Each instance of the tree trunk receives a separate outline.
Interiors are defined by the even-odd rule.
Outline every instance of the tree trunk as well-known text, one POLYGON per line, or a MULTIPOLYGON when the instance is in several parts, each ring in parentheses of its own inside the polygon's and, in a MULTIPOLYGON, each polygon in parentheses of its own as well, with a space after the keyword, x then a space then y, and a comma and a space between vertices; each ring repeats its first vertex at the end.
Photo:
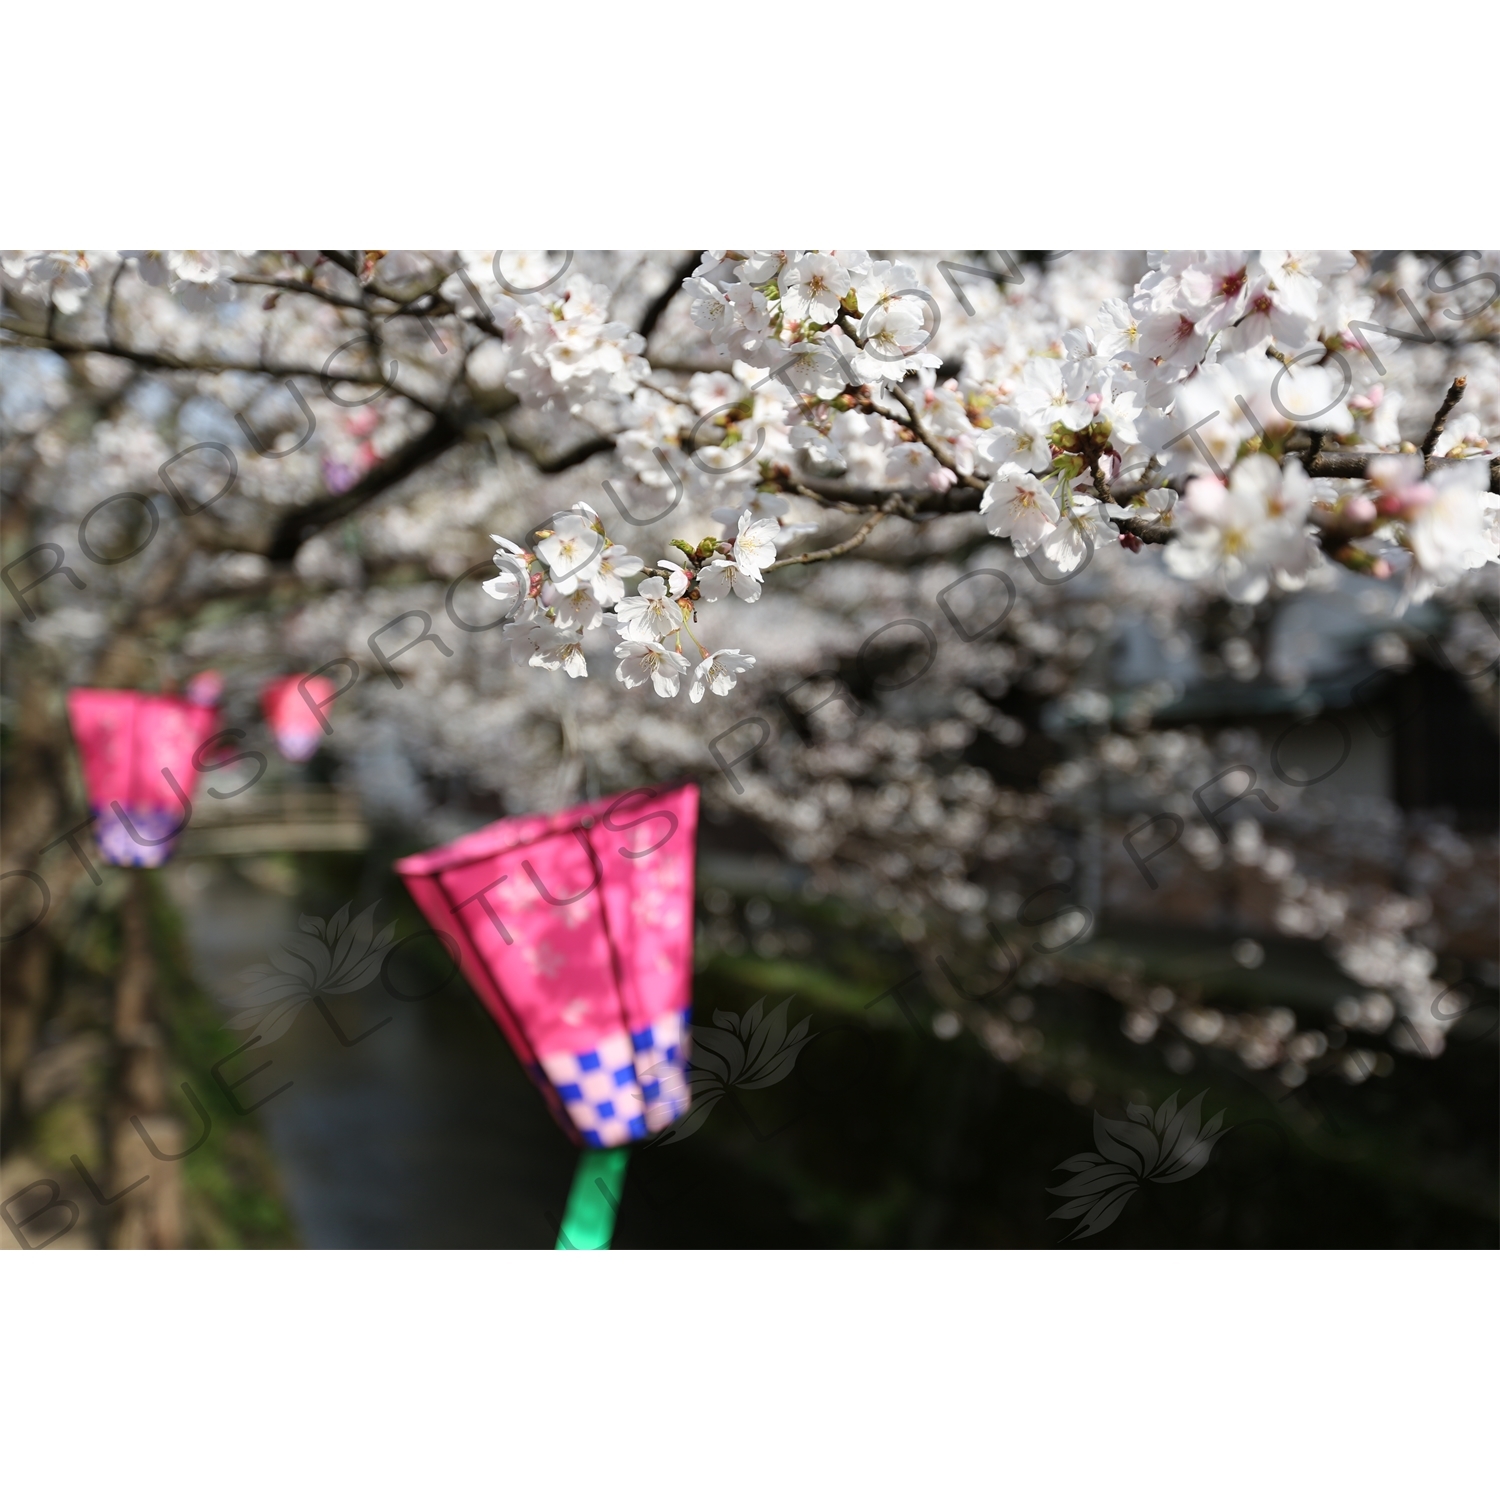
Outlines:
POLYGON ((107 1243, 114 1249, 180 1248, 183 1240, 181 1167, 177 1161, 163 1159, 183 1150, 183 1126, 167 1112, 167 1055, 156 1006, 157 978, 151 943, 148 872, 129 870, 127 894, 120 907, 120 962, 115 992, 114 1037, 116 1052, 115 1094, 109 1120, 111 1155, 110 1194, 124 1194, 114 1206, 107 1243))
POLYGON ((65 844, 44 857, 42 851, 69 827, 63 773, 67 738, 61 715, 61 695, 35 667, 34 652, 11 635, 6 644, 17 712, 4 778, 4 871, 13 872, 0 888, 6 912, 0 926, 8 936, 0 953, 0 1136, 12 1138, 21 1121, 19 1085, 51 1000, 55 953, 51 928, 70 882, 83 873, 65 844), (41 889, 31 875, 47 881, 45 909, 41 889))

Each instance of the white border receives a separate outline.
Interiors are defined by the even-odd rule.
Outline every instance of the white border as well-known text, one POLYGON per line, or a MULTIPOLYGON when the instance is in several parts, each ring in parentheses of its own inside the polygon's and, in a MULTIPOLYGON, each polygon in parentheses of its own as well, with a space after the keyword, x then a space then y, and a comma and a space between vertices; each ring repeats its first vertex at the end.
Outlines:
POLYGON ((647 248, 725 242, 1082 248, 1286 241, 1320 246, 1471 245, 1494 239, 1489 69, 1500 52, 1500 8, 1465 0, 1417 16, 1307 0, 1290 10, 1210 10, 1185 0, 1135 7, 1095 0, 1031 7, 810 4, 717 9, 681 0, 619 6, 352 6, 319 1, 156 13, 79 0, 64 13, 32 4, 6 22, 4 240, 9 247, 378 244, 389 248, 513 244, 647 248))
POLYGON ((0 1406, 8 1418, 7 1479, 64 1494, 275 1496, 593 1495, 768 1500, 989 1495, 1318 1499, 1474 1494, 1492 1473, 1494 1257, 1480 1253, 1256 1254, 990 1252, 609 1254, 387 1252, 297 1253, 6 1255, 6 1351, 0 1406))

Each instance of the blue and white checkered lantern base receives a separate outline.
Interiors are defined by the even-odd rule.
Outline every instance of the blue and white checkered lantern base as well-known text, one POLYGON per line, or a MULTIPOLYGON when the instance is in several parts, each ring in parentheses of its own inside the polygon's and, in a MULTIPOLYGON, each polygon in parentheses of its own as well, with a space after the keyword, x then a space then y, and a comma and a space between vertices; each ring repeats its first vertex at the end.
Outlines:
POLYGON ((620 1146, 658 1133, 687 1112, 691 1097, 686 1075, 687 1057, 686 1012, 666 1012, 642 1030, 633 1033, 622 1030, 604 1036, 592 1050, 583 1053, 561 1052, 542 1056, 539 1063, 587 1146, 598 1148, 620 1146))

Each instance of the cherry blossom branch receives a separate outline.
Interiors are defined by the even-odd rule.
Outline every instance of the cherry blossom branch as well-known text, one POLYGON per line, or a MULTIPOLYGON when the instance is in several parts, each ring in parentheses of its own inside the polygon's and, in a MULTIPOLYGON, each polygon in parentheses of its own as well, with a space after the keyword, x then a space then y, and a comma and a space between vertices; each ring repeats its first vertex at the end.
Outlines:
POLYGON ((283 515, 263 555, 273 562, 290 560, 307 540, 332 523, 344 518, 463 441, 465 429, 441 414, 422 434, 371 468, 349 489, 337 495, 324 495, 283 515))
POLYGON ((561 473, 586 461, 597 454, 612 451, 616 444, 615 436, 602 433, 581 441, 573 447, 552 455, 545 455, 526 440, 505 429, 506 445, 524 455, 540 474, 548 476, 561 473))
POLYGON ((648 390, 668 401, 676 405, 687 406, 691 404, 689 398, 686 394, 674 392, 665 389, 649 380, 641 379, 638 383, 641 388, 648 390))
POLYGON ((324 258, 343 269, 358 282, 360 282, 360 261, 347 251, 324 250, 319 252, 324 258))
POLYGON ((251 362, 242 359, 211 357, 189 360, 166 353, 134 349, 112 341, 83 341, 52 335, 31 334, 12 329, 3 329, 10 336, 0 346, 41 347, 62 354, 96 354, 122 359, 144 369, 175 373, 215 373, 232 372, 265 375, 275 379, 298 377, 320 381, 327 380, 356 385, 383 385, 394 395, 403 398, 437 418, 439 412, 420 397, 397 387, 378 374, 372 378, 265 360, 251 362))
MULTIPOLYGON (((316 380, 323 377, 323 371, 299 365, 250 362, 228 358, 213 358, 191 361, 169 354, 134 349, 111 341, 87 341, 27 333, 5 329, 17 346, 48 348, 60 354, 97 354, 123 359, 146 369, 175 373, 218 373, 229 371, 266 375, 278 378, 298 376, 316 380)), ((328 377, 353 384, 382 384, 381 379, 362 381, 354 377, 340 374, 328 377)), ((421 405, 416 398, 406 397, 421 405)))
POLYGON ((1094 480, 1098 496, 1105 504, 1113 503, 1113 497, 1105 469, 1104 459, 1102 455, 1096 459, 1094 469, 1094 480))
MULTIPOLYGON (((893 495, 913 503, 930 514, 956 514, 978 509, 985 483, 982 477, 960 475, 957 483, 944 495, 907 491, 855 490, 805 478, 799 480, 800 486, 818 497, 868 509, 881 506, 893 495)), ((1308 449, 1288 451, 1301 458, 1310 478, 1366 479, 1370 461, 1387 455, 1375 452, 1324 451, 1310 442, 1308 449)), ((1422 445, 1425 473, 1469 460, 1434 456, 1432 452, 1447 418, 1464 394, 1466 378, 1457 376, 1443 400, 1422 445)), ((1163 545, 1174 538, 1173 527, 1145 517, 1115 517, 1118 530, 1147 545, 1163 545)), ((1113 489, 1098 464, 1092 477, 1102 501, 1124 503, 1141 495, 1158 482, 1154 476, 1113 489)), ((914 404, 902 389, 893 386, 892 393, 907 414, 913 435, 946 467, 952 466, 918 415, 914 404)), ((1355 537, 1331 518, 1313 518, 1323 534, 1324 546, 1336 549, 1355 537)), ((1500 456, 1490 460, 1489 492, 1500 495, 1500 456)))
MULTIPOLYGON (((1366 471, 1369 461, 1383 457, 1390 457, 1390 453, 1372 452, 1350 453, 1335 451, 1321 453, 1304 466, 1310 478, 1323 478, 1362 479, 1367 477, 1366 471)), ((1430 474, 1437 470, 1473 461, 1471 459, 1428 455, 1424 460, 1424 472, 1430 474)), ((1492 458, 1490 466, 1491 471, 1490 492, 1500 494, 1500 479, 1495 468, 1500 461, 1492 458)))
POLYGON ((294 292, 313 297, 340 308, 357 311, 367 311, 367 304, 363 299, 359 300, 344 297, 311 281, 299 280, 249 274, 241 274, 228 278, 234 284, 239 285, 271 288, 278 292, 294 292))
POLYGON ((921 442, 943 467, 947 468, 957 476, 957 487, 982 493, 986 485, 982 479, 960 473, 951 455, 946 456, 918 413, 916 406, 899 386, 891 386, 891 393, 907 414, 907 424, 921 442))
POLYGON ((899 497, 892 496, 848 538, 842 542, 823 549, 807 552, 795 557, 781 558, 765 567, 762 571, 767 572, 789 566, 822 562, 845 554, 861 546, 879 524, 899 506, 899 497))
POLYGON ((1466 377, 1458 376, 1453 381, 1430 425, 1419 449, 1425 459, 1430 458, 1438 440, 1443 432, 1447 417, 1462 399, 1466 386, 1466 377))
POLYGON ((635 330, 646 340, 678 294, 684 289, 684 282, 697 267, 701 259, 702 251, 693 251, 684 256, 681 261, 672 268, 669 281, 663 290, 645 309, 635 330))

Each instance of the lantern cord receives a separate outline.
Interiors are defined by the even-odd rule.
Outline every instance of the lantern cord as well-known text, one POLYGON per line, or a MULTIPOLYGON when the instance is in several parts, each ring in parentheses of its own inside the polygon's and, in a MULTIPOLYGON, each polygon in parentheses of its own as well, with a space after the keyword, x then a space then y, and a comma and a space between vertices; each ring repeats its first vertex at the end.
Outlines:
POLYGON ((559 1250, 604 1250, 610 1247, 621 1196, 630 1147, 618 1147, 604 1150, 584 1149, 575 1173, 555 1248, 559 1250))

